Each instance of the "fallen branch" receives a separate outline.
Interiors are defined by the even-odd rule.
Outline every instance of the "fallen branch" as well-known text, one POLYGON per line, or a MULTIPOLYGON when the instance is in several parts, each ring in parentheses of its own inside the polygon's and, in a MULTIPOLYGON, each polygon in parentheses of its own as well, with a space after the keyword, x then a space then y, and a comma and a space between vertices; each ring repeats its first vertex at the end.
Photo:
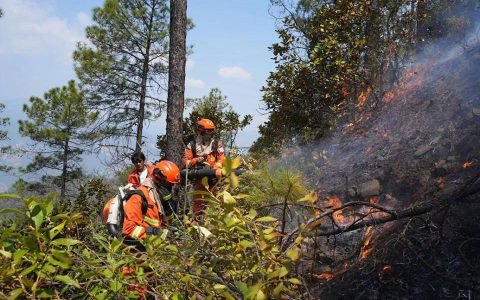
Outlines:
MULTIPOLYGON (((473 195, 480 192, 480 186, 468 191, 468 188, 480 179, 480 173, 479 173, 466 182, 457 192, 453 193, 460 195, 454 198, 448 197, 435 201, 435 200, 427 202, 399 211, 393 211, 368 202, 349 202, 335 209, 329 210, 315 218, 308 220, 304 227, 311 230, 315 228, 320 224, 320 220, 327 216, 331 215, 335 212, 350 206, 354 206, 363 205, 373 207, 389 214, 388 216, 381 217, 354 223, 344 228, 339 228, 325 232, 316 233, 317 236, 327 236, 340 234, 369 226, 382 224, 393 221, 424 214, 429 212, 436 208, 443 209, 447 205, 461 200, 466 197, 473 195)), ((281 247, 282 251, 284 251, 288 248, 288 244, 292 239, 300 231, 300 227, 298 227, 288 235, 281 247)))

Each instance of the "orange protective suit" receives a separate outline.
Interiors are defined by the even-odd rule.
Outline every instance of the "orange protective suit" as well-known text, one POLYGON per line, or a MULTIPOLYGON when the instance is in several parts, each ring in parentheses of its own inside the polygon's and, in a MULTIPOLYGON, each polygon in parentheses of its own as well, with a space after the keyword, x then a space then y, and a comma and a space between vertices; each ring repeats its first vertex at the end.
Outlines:
POLYGON ((142 212, 142 197, 138 195, 134 195, 124 204, 124 213, 125 215, 122 232, 123 236, 138 239, 142 239, 147 236, 147 232, 150 228, 158 230, 162 223, 162 218, 163 212, 158 194, 150 178, 145 183, 145 184, 137 188, 139 190, 143 192, 148 202, 148 207, 145 216, 142 212))
MULTIPOLYGON (((212 169, 222 170, 224 159, 225 159, 223 143, 219 140, 211 139, 208 144, 204 144, 201 136, 197 136, 194 141, 190 142, 186 148, 182 160, 182 164, 184 168, 189 168, 189 169, 198 167, 202 164, 207 163, 212 169), (200 162, 203 157, 204 161, 200 162)), ((193 194, 193 213, 200 216, 208 204, 204 199, 208 196, 201 194, 193 194)), ((194 191, 206 191, 200 179, 196 179, 194 187, 194 191)))
MULTIPOLYGON (((136 189, 139 185, 140 187, 140 181, 138 172, 135 169, 129 174, 128 179, 128 183, 131 183, 136 189)), ((153 165, 145 165, 145 166, 147 169, 147 178, 150 178, 153 171, 154 167, 153 165)))

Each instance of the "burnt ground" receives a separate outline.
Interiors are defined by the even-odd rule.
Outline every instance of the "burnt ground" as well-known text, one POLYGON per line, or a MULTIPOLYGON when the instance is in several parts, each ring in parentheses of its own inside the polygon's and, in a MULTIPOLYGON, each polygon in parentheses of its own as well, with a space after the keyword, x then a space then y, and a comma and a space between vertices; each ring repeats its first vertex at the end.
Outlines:
POLYGON ((292 238, 299 233, 307 237, 302 244, 303 260, 298 271, 308 282, 309 290, 302 298, 341 299, 480 299, 480 50, 479 44, 470 47, 447 51, 431 50, 422 61, 408 67, 395 87, 390 90, 374 90, 363 105, 359 105, 352 121, 330 137, 317 143, 290 150, 281 162, 285 165, 302 165, 304 174, 317 189, 316 218, 309 210, 305 210, 302 218, 292 218, 288 228, 292 238), (305 231, 295 231, 298 223, 306 220, 310 224, 305 231), (346 204, 346 208, 334 213, 335 208, 346 204))

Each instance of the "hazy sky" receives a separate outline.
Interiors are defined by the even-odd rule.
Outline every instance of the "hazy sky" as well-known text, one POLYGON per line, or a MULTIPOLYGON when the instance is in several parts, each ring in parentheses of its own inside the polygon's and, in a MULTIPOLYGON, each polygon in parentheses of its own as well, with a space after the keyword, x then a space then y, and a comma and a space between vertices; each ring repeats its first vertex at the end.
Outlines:
MULTIPOLYGON (((261 95, 260 89, 264 84, 269 72, 274 70, 272 56, 267 48, 277 39, 275 31, 275 20, 269 13, 269 0, 188 0, 188 17, 193 20, 196 27, 187 34, 187 43, 193 46, 193 54, 189 56, 187 64, 186 97, 200 97, 206 95, 211 88, 217 87, 227 96, 230 103, 241 115, 250 114, 254 116, 253 123, 237 139, 239 146, 249 146, 258 135, 257 126, 266 120, 266 116, 262 115, 260 99, 261 95)), ((0 20, 0 101, 6 105, 6 114, 12 118, 11 130, 17 131, 17 120, 24 117, 21 106, 33 95, 42 97, 45 92, 52 88, 64 85, 71 79, 75 79, 71 55, 77 41, 85 40, 84 29, 91 21, 91 9, 103 4, 103 0, 0 0, 0 6, 5 14, 0 20)), ((152 150, 157 134, 164 133, 163 121, 151 123, 146 130, 147 142, 152 150)), ((18 143, 16 133, 11 133, 12 143, 18 143)))

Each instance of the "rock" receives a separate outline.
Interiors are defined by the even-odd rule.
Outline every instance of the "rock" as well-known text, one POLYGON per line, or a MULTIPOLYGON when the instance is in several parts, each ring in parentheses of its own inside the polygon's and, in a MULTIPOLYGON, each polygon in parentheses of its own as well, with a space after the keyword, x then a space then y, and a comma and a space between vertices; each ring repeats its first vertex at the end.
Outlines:
POLYGON ((367 197, 379 195, 381 191, 381 188, 380 183, 378 180, 374 179, 364 183, 359 186, 358 190, 358 194, 365 198, 367 197))
POLYGON ((414 154, 415 157, 417 158, 422 156, 427 153, 433 149, 433 146, 431 145, 423 145, 418 148, 414 154))
POLYGON ((445 160, 441 160, 437 162, 436 161, 435 166, 437 168, 445 168, 447 163, 447 161, 445 160))
POLYGON ((354 187, 352 187, 348 189, 348 193, 350 197, 355 197, 357 195, 356 188, 354 187))
POLYGON ((438 136, 434 138, 430 143, 430 145, 437 145, 441 138, 441 136, 438 136))
POLYGON ((480 108, 473 108, 472 113, 476 116, 480 116, 480 108))

